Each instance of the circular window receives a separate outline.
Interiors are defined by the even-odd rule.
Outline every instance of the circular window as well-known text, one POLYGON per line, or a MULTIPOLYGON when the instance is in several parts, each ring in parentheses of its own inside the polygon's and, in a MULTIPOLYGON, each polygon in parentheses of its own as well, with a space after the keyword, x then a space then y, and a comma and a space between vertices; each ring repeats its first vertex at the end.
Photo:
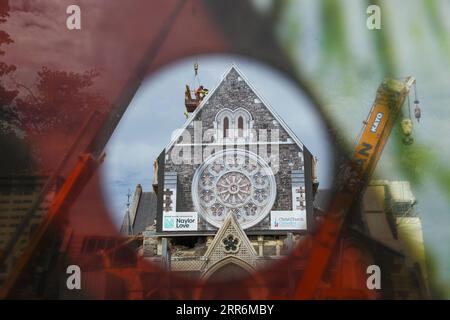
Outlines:
POLYGON ((210 156, 196 171, 192 184, 192 192, 193 202, 197 210, 207 222, 218 228, 230 213, 234 214, 243 229, 251 227, 260 222, 270 211, 275 200, 276 192, 276 185, 274 175, 268 164, 259 156, 248 151, 233 149, 219 152, 210 156))

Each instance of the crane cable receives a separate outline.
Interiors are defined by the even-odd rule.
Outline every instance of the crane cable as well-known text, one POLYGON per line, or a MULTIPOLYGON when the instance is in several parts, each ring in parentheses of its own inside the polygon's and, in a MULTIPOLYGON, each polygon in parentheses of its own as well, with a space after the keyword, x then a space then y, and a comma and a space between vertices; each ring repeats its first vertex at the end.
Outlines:
POLYGON ((416 82, 414 82, 414 87, 415 99, 414 103, 415 105, 414 114, 417 121, 418 122, 420 122, 421 116, 421 109, 419 104, 420 104, 418 97, 418 92, 416 84, 416 82))
POLYGON ((411 105, 410 101, 410 97, 409 93, 407 97, 408 105, 408 112, 409 118, 412 122, 411 111, 411 105))
POLYGON ((414 82, 414 91, 415 99, 414 103, 418 103, 417 104, 419 103, 418 96, 418 92, 416 84, 416 82, 414 82))
POLYGON ((193 78, 194 86, 194 91, 195 89, 195 88, 199 87, 201 83, 198 71, 199 69, 198 59, 196 56, 194 66, 194 80, 193 78))

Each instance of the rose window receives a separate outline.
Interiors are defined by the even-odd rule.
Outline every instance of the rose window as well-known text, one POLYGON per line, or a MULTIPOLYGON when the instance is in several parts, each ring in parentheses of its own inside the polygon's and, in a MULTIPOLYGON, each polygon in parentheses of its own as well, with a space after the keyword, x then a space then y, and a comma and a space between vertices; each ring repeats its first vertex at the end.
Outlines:
POLYGON ((220 227, 224 219, 231 213, 233 214, 244 229, 255 225, 267 216, 274 203, 276 192, 274 175, 266 162, 261 157, 247 151, 234 149, 220 152, 212 155, 196 170, 192 185, 192 194, 195 207, 205 220, 216 227, 220 227))

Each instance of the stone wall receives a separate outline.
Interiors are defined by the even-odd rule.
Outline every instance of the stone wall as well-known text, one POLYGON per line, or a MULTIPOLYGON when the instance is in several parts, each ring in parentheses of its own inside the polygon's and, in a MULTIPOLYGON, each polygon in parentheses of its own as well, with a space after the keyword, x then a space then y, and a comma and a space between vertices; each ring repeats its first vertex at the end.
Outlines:
MULTIPOLYGON (((278 130, 279 136, 276 146, 270 144, 259 145, 257 149, 259 155, 268 160, 266 155, 270 156, 273 148, 278 148, 279 163, 269 162, 269 164, 274 164, 276 172, 275 176, 277 187, 276 199, 272 210, 292 210, 292 193, 291 176, 292 170, 300 170, 304 173, 303 151, 293 140, 246 82, 235 69, 231 69, 218 87, 211 95, 202 108, 195 116, 186 129, 194 138, 194 121, 201 121, 202 137, 206 129, 213 129, 216 114, 225 107, 231 110, 243 108, 251 114, 253 128, 258 134, 260 129, 267 130, 267 138, 271 143, 271 130, 278 130), (268 152, 263 152, 266 147, 268 152)), ((178 179, 177 194, 177 206, 176 211, 196 211, 192 199, 191 186, 194 174, 200 165, 199 161, 195 162, 194 148, 190 148, 191 156, 191 163, 174 164, 172 157, 173 153, 179 152, 181 148, 179 143, 183 144, 187 142, 181 136, 173 146, 166 150, 164 172, 177 172, 178 179)), ((257 225, 247 230, 270 229, 270 215, 257 225)), ((199 214, 200 224, 198 229, 211 230, 215 229, 202 220, 199 214)), ((231 147, 255 151, 255 145, 232 145, 231 147)), ((197 148, 203 156, 206 147, 211 148, 211 144, 205 143, 197 148)), ((222 149, 223 145, 214 144, 215 151, 222 149)))

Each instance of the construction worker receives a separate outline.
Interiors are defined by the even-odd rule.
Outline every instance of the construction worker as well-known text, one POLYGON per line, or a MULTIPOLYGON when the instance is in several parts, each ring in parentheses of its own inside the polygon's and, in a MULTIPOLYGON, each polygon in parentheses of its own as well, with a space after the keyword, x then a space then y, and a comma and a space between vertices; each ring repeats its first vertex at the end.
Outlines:
POLYGON ((204 88, 201 84, 195 92, 195 95, 198 100, 203 100, 203 99, 208 93, 208 89, 204 88))

